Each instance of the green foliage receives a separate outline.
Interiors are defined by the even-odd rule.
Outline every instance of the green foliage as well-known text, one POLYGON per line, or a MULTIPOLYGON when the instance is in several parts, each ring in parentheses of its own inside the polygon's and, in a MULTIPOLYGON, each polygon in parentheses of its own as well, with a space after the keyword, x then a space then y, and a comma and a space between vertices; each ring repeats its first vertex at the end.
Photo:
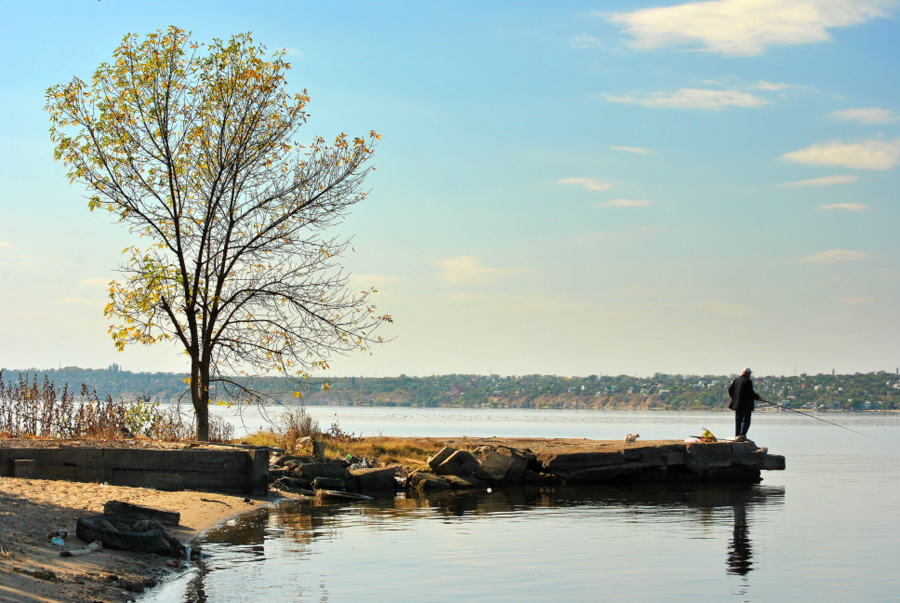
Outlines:
POLYGON ((310 369, 325 368, 329 354, 367 349, 380 339, 371 332, 391 315, 378 315, 368 296, 375 291, 350 292, 338 260, 349 242, 323 234, 342 220, 347 209, 367 196, 361 188, 378 134, 352 138, 340 133, 329 146, 321 136, 302 146, 292 139, 306 119, 307 93, 288 93, 285 76, 290 67, 279 51, 271 55, 247 33, 201 45, 191 40, 188 32, 173 27, 144 36, 126 34, 109 63, 102 63, 88 83, 78 78, 49 88, 46 95, 55 158, 66 164, 69 180, 86 185, 90 210, 105 209, 146 242, 124 249, 123 279, 111 282, 105 315, 116 322, 108 330, 117 348, 175 339, 192 360, 188 384, 198 420, 198 439, 206 439, 210 390, 218 383, 232 399, 260 400, 250 382, 232 379, 232 375, 277 373, 302 378, 310 369))

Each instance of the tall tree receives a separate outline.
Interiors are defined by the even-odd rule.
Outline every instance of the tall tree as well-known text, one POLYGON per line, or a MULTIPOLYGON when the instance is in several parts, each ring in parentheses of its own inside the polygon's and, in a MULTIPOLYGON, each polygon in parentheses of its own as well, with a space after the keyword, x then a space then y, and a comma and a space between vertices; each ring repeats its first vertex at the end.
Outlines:
POLYGON ((245 33, 205 45, 192 42, 189 33, 172 26, 143 37, 127 34, 110 62, 99 65, 89 84, 77 78, 46 91, 56 159, 66 164, 69 180, 86 184, 90 210, 105 208, 149 244, 126 248, 121 280, 111 282, 106 316, 118 322, 108 329, 119 351, 129 344, 176 339, 190 358, 190 395, 197 418, 197 439, 208 440, 210 389, 221 388, 228 395, 253 400, 258 396, 250 381, 233 376, 277 372, 292 378, 304 377, 334 354, 366 349, 380 339, 372 331, 391 316, 378 314, 369 299, 374 290, 348 291, 348 279, 337 260, 350 241, 325 233, 367 194, 361 189, 378 134, 352 138, 342 133, 330 146, 320 136, 304 147, 292 140, 306 118, 307 93, 289 94, 284 74, 290 67, 280 52, 270 56, 245 33))

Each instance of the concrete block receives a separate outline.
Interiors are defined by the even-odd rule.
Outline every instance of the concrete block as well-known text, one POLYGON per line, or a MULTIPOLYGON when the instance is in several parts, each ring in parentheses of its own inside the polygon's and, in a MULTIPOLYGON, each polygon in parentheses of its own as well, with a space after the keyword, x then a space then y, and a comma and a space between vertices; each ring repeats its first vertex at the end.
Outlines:
POLYGON ((564 472, 556 473, 556 475, 568 483, 597 483, 616 478, 638 475, 643 472, 643 467, 640 462, 626 462, 621 464, 598 467, 586 468, 571 472, 564 472))
POLYGON ((429 473, 420 472, 416 471, 409 475, 408 481, 411 488, 421 492, 439 492, 451 490, 451 485, 445 478, 429 473))
POLYGON ((35 459, 16 459, 14 462, 14 469, 13 476, 19 478, 35 478, 37 465, 35 459))
POLYGON ((785 470, 786 466, 786 461, 784 456, 778 455, 766 455, 763 467, 761 467, 765 470, 785 470))
POLYGON ((474 477, 459 476, 453 475, 446 475, 441 478, 448 482, 453 490, 464 489, 486 489, 490 487, 489 483, 474 477))
POLYGON ((683 452, 668 452, 666 459, 666 466, 684 465, 685 453, 683 452))
POLYGON ((750 454, 757 452, 759 449, 755 443, 751 441, 747 441, 745 442, 736 442, 732 444, 732 450, 733 454, 737 455, 750 454))
POLYGON ((491 452, 484 456, 480 462, 481 469, 485 471, 494 481, 498 481, 521 482, 523 475, 528 463, 527 458, 512 450, 506 448, 491 452))
POLYGON ((687 456, 690 458, 717 459, 719 460, 730 459, 732 455, 732 444, 728 442, 716 442, 714 443, 692 443, 686 444, 687 456))
POLYGON ((622 464, 625 460, 624 453, 618 452, 597 452, 569 453, 557 454, 553 453, 547 454, 538 454, 537 459, 547 471, 556 472, 557 470, 568 471, 589 467, 598 467, 622 464))
POLYGON ((553 477, 546 475, 537 473, 526 469, 523 473, 522 479, 522 483, 528 485, 546 485, 553 482, 553 477))
POLYGON ((668 453, 647 453, 639 456, 639 461, 643 467, 650 468, 666 466, 668 453))
POLYGON ((370 469, 351 469, 350 472, 356 480, 357 491, 362 492, 377 491, 392 491, 397 488, 395 479, 396 473, 396 468, 372 468, 370 469))
POLYGON ((311 481, 318 477, 341 479, 348 481, 353 478, 348 469, 338 463, 307 463, 299 466, 301 477, 311 481))
POLYGON ((454 448, 448 446, 443 448, 436 454, 427 459, 427 463, 434 472, 438 466, 439 466, 457 450, 454 448))
POLYGON ((312 443, 313 456, 320 462, 325 462, 325 441, 313 440, 312 443))
POLYGON ((471 476, 481 469, 477 460, 471 453, 461 450, 457 450, 448 457, 434 469, 435 473, 439 475, 448 475, 471 476))
POLYGON ((346 484, 345 480, 339 478, 317 477, 312 480, 312 485, 314 490, 324 489, 327 490, 346 490, 346 484))

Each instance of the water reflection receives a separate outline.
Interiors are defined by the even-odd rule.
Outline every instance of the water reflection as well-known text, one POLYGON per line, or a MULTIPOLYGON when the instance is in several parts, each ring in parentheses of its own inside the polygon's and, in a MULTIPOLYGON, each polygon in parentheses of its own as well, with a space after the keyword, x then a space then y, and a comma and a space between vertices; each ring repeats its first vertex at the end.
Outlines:
MULTIPOLYGON (((730 542, 721 535, 726 566, 724 574, 741 577, 738 595, 745 595, 749 587, 748 576, 754 568, 750 529, 760 509, 784 504, 784 488, 747 484, 702 485, 632 484, 591 487, 526 488, 487 492, 388 497, 355 506, 282 503, 246 515, 206 535, 201 544, 214 554, 175 583, 169 583, 143 600, 200 603, 236 600, 243 583, 257 580, 270 590, 284 589, 285 600, 308 600, 311 576, 297 577, 307 562, 317 561, 343 539, 349 542, 339 547, 346 562, 370 560, 372 555, 391 555, 378 549, 365 550, 379 533, 411 550, 412 561, 425 567, 432 543, 420 534, 424 522, 448 524, 447 530, 464 529, 468 547, 497 547, 490 535, 493 526, 515 526, 516 540, 506 545, 510 554, 518 554, 526 543, 541 542, 542 546, 594 546, 589 543, 552 543, 564 524, 586 525, 586 529, 637 531, 671 534, 680 541, 707 540, 731 527, 730 542), (477 528, 477 522, 491 522, 477 528)), ((557 571, 570 574, 573 581, 589 574, 589 568, 564 566, 557 571)), ((318 575, 321 596, 326 590, 326 575, 318 575)), ((601 535, 607 544, 619 545, 618 539, 601 535)), ((688 570, 691 560, 677 559, 688 570)), ((376 569, 369 579, 383 578, 376 569)))

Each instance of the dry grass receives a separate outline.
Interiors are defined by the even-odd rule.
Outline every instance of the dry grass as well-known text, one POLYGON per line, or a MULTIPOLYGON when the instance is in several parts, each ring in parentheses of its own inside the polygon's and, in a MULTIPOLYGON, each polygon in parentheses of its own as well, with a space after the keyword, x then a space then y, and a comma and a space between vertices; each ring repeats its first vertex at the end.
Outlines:
POLYGON ((380 436, 365 438, 353 438, 346 441, 326 441, 326 449, 330 456, 342 456, 350 455, 358 457, 365 457, 386 465, 401 464, 409 466, 424 466, 428 457, 437 453, 444 445, 437 441, 408 438, 395 438, 380 436))
MULTIPOLYGON (((0 432, 4 437, 116 439, 136 434, 167 441, 193 439, 195 434, 194 415, 182 415, 174 408, 163 409, 159 404, 140 400, 114 400, 110 397, 102 399, 84 384, 78 396, 65 385, 60 391, 46 378, 40 384, 35 377, 19 374, 17 380, 8 382, 3 379, 3 371, 0 369, 0 432)), ((233 438, 233 427, 219 417, 211 417, 209 428, 210 440, 224 442, 233 438)))

